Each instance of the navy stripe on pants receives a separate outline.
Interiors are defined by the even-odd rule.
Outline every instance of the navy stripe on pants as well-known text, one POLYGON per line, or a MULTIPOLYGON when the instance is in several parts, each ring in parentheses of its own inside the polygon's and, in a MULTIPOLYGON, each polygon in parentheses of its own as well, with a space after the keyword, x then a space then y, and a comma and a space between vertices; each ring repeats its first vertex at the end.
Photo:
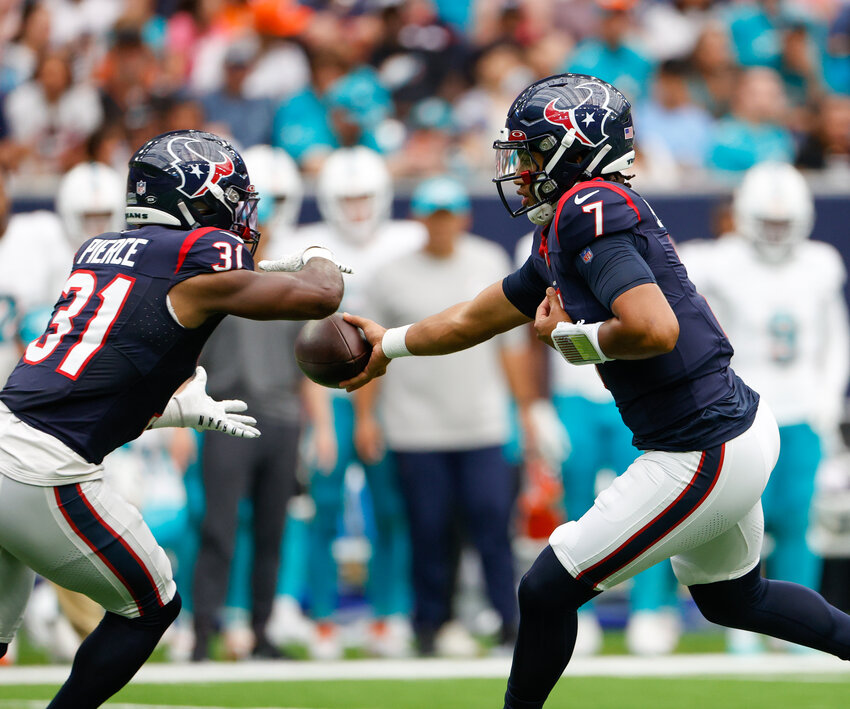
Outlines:
POLYGON ((87 497, 78 483, 54 487, 54 493, 57 505, 63 516, 73 530, 111 571, 128 591, 137 605, 141 616, 164 605, 155 581, 141 559, 125 539, 104 520, 87 497))
POLYGON ((594 587, 636 559, 688 518, 702 503, 714 488, 720 476, 725 452, 725 443, 702 452, 701 458, 693 477, 678 497, 659 514, 610 554, 592 566, 582 571, 576 578, 594 587))

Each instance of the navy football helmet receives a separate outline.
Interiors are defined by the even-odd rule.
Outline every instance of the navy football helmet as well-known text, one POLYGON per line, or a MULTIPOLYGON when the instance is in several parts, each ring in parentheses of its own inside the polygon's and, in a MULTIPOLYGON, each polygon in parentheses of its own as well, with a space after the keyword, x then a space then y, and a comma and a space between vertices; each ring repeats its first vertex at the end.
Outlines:
POLYGON ((579 180, 622 171, 634 163, 635 153, 633 147, 634 132, 630 102, 614 86, 593 76, 567 73, 542 79, 529 86, 517 97, 509 110, 505 126, 493 147, 498 152, 495 181, 503 204, 513 217, 524 214, 535 224, 547 224, 552 218, 556 201, 579 180), (520 198, 506 193, 505 186, 518 179, 529 185, 537 202, 518 204, 520 198))
POLYGON ((251 183, 244 160, 229 142, 212 133, 195 130, 178 130, 159 135, 142 146, 129 160, 126 218, 128 224, 156 224, 188 229, 206 226, 232 231, 255 251, 260 235, 257 229, 257 204, 260 197, 251 183))

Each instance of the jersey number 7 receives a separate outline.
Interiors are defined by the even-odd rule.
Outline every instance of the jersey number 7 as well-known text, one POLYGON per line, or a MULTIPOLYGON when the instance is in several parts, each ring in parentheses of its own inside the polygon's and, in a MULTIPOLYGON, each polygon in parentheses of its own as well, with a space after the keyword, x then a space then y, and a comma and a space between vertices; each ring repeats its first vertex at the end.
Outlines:
POLYGON ((590 203, 582 207, 582 211, 585 213, 589 213, 593 212, 595 217, 595 236, 598 237, 603 234, 603 213, 602 209, 603 205, 603 201, 595 201, 597 202, 590 203))
POLYGON ((119 274, 97 293, 100 303, 90 318, 77 328, 73 321, 84 309, 96 291, 97 279, 93 272, 86 270, 73 271, 63 288, 63 296, 74 294, 69 304, 57 310, 44 334, 29 344, 24 353, 24 361, 30 364, 37 364, 50 357, 68 334, 76 330, 80 331, 75 343, 70 347, 55 370, 75 381, 87 363, 102 346, 120 313, 136 279, 119 274))

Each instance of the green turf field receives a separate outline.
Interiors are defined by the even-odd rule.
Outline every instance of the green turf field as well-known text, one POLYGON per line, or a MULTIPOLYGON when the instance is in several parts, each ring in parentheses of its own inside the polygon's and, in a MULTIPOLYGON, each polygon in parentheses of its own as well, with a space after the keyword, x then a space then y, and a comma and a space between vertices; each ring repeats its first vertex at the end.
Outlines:
MULTIPOLYGON (((606 659, 618 661, 625 658, 622 633, 606 633, 604 657, 572 663, 577 676, 561 678, 545 709, 829 709, 850 708, 850 664, 847 671, 803 670, 807 657, 796 658, 786 653, 764 656, 760 670, 771 675, 743 674, 727 677, 728 667, 715 676, 684 678, 674 667, 676 658, 692 660, 700 671, 710 673, 705 663, 713 658, 724 658, 721 633, 685 634, 676 657, 648 659, 649 674, 671 674, 670 680, 615 669, 607 676, 585 676, 606 659)), ((176 666, 178 684, 132 683, 106 705, 121 709, 153 709, 205 707, 228 708, 353 709, 501 709, 505 679, 366 679, 371 668, 383 666, 381 662, 352 660, 340 665, 357 669, 358 680, 323 678, 301 681, 322 663, 285 662, 250 683, 245 679, 243 663, 176 666), (190 673, 205 668, 213 673, 190 681, 190 673), (288 677, 288 681, 264 681, 268 678, 288 677), (213 676, 215 683, 204 681, 213 676)), ((0 667, 0 709, 42 709, 53 695, 66 668, 52 668, 54 685, 15 685, 2 683, 4 668, 0 667)), ((43 659, 23 646, 19 662, 32 673, 29 679, 6 679, 14 681, 44 682, 39 669, 43 659)), ((735 659, 725 655, 735 669, 752 659, 735 659)), ((169 670, 169 663, 153 662, 148 665, 169 670)), ((409 677, 425 673, 417 667, 409 677)))
MULTIPOLYGON (((501 709, 504 680, 459 680, 398 681, 394 680, 170 685, 133 685, 119 693, 109 704, 157 707, 274 707, 323 709, 501 709)), ((732 679, 649 679, 563 678, 546 705, 547 709, 573 709, 577 707, 596 709, 753 709, 763 706, 772 709, 833 709, 850 706, 850 677, 821 677, 823 678, 746 680, 732 679)), ((33 709, 41 705, 30 700, 47 700, 52 694, 52 688, 2 686, 0 690, 0 708, 5 709, 33 709)))

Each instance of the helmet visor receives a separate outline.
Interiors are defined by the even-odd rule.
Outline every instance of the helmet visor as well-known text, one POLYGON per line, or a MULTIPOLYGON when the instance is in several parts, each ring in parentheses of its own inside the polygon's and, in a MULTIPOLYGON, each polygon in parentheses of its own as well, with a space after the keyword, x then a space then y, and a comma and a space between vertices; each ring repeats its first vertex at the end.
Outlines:
POLYGON ((254 191, 249 192, 245 192, 237 203, 235 211, 234 222, 231 230, 243 239, 245 243, 251 246, 251 254, 255 252, 260 237, 260 233, 258 229, 258 206, 260 199, 259 195, 254 191))
POLYGON ((530 184, 534 175, 539 174, 541 169, 531 152, 525 146, 519 147, 514 144, 503 144, 497 143, 494 145, 496 152, 496 163, 495 180, 499 181, 507 179, 522 179, 526 184, 530 184))
POLYGON ((494 181, 505 208, 515 217, 532 209, 538 202, 531 189, 531 185, 541 179, 545 179, 545 173, 526 143, 496 141, 493 146, 496 152, 496 161, 494 181))

